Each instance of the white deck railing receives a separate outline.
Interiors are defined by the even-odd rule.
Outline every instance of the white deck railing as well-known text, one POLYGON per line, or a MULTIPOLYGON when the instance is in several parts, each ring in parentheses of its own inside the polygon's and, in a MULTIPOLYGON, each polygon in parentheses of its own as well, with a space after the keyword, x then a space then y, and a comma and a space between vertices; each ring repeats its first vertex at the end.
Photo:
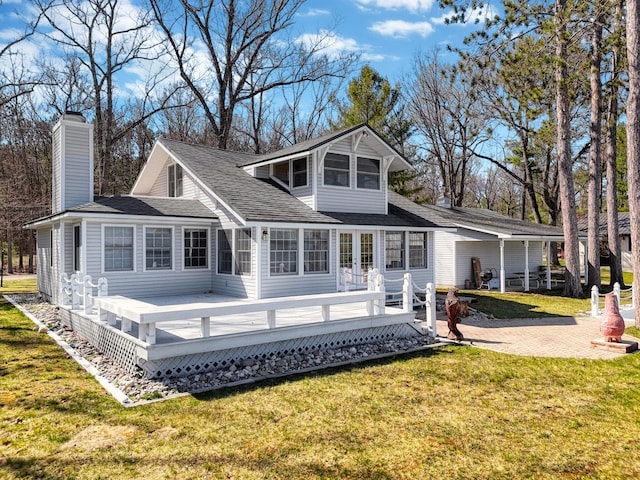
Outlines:
MULTIPOLYGON (((613 292, 616 297, 619 308, 634 308, 632 291, 632 287, 625 289, 620 289, 620 284, 616 282, 613 288, 613 292)), ((600 294, 598 288, 595 284, 591 290, 591 317, 597 317, 601 314, 604 307, 604 298, 606 294, 600 294)))
MULTIPOLYGON (((210 336, 211 318, 232 315, 240 316, 251 313, 266 312, 268 329, 277 328, 277 311, 307 307, 319 307, 319 316, 324 323, 331 320, 330 306, 344 304, 365 303, 368 317, 385 315, 385 302, 388 294, 385 290, 385 277, 375 269, 368 272, 368 290, 250 300, 225 301, 217 303, 198 304, 179 303, 168 305, 155 305, 139 300, 117 296, 93 298, 93 304, 97 307, 100 320, 112 326, 117 325, 117 317, 121 319, 121 330, 129 334, 132 330, 132 322, 138 323, 138 338, 149 344, 156 344, 156 324, 164 322, 187 320, 197 318, 201 318, 200 335, 204 338, 210 336)), ((426 300, 419 303, 426 305, 426 322, 431 336, 436 336, 435 310, 435 290, 431 283, 425 287, 426 300)), ((402 295, 403 299, 402 309, 404 313, 413 312, 415 292, 410 272, 403 277, 402 295)))
POLYGON ((98 279, 97 283, 93 283, 90 275, 73 274, 69 276, 65 272, 61 277, 62 305, 71 305, 71 310, 78 310, 82 306, 86 314, 91 314, 94 306, 94 300, 96 297, 104 297, 108 295, 108 283, 107 279, 102 277, 98 279), (94 296, 94 289, 98 293, 94 296))

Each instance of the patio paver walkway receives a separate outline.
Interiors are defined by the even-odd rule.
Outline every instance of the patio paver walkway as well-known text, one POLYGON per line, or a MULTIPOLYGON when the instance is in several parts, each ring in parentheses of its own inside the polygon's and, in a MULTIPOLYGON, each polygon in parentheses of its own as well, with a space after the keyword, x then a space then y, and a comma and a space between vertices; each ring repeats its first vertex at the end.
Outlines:
MULTIPOLYGON (((465 317, 459 327, 465 338, 462 343, 499 352, 527 356, 598 359, 614 359, 626 354, 592 347, 591 340, 602 338, 599 330, 600 320, 593 318, 552 317, 546 318, 500 320, 483 318, 478 316, 465 317)), ((440 337, 446 337, 448 330, 445 316, 438 313, 437 332, 440 337)), ((623 340, 639 340, 624 334, 623 340)))

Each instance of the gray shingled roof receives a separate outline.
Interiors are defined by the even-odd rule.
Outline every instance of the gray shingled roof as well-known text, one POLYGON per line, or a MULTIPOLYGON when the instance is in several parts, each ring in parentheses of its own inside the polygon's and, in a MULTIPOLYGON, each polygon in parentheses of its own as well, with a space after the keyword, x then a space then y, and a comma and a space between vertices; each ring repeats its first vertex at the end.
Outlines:
POLYGON ((121 214, 151 216, 163 216, 184 217, 217 219, 216 215, 198 200, 179 198, 153 197, 121 196, 114 197, 100 197, 91 202, 86 203, 69 209, 68 211, 75 212, 121 214))
POLYGON ((453 207, 452 208, 429 205, 421 206, 441 218, 445 218, 457 226, 464 228, 491 233, 501 236, 514 236, 519 237, 528 236, 536 238, 543 237, 563 237, 564 235, 562 228, 554 226, 515 219, 486 209, 453 207))
MULTIPOLYGON (((618 212, 619 235, 630 235, 631 233, 629 212, 618 212)), ((600 213, 600 219, 599 232, 601 236, 608 236, 608 221, 606 213, 600 213)), ((588 231, 588 216, 584 216, 578 219, 578 229, 586 234, 588 231)))
POLYGON ((254 155, 222 150, 215 148, 162 139, 158 141, 177 158, 201 181, 224 202, 246 221, 302 222, 311 223, 341 223, 337 220, 313 210, 302 202, 295 199, 288 193, 270 184, 253 177, 238 166, 254 155))
POLYGON ((422 209, 416 204, 393 192, 389 192, 389 215, 330 212, 321 212, 315 211, 289 193, 267 181, 253 177, 238 166, 254 155, 221 150, 214 148, 161 139, 160 142, 212 191, 246 221, 314 223, 361 225, 431 227, 453 226, 452 224, 422 209))

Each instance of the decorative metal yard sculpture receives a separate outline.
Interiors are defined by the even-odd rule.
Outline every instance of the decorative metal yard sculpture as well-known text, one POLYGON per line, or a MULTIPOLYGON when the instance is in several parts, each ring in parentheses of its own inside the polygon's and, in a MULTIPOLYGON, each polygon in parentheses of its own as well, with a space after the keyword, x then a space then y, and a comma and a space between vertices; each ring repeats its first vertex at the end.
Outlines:
POLYGON ((460 321, 462 310, 462 306, 457 296, 458 289, 454 287, 448 291, 445 301, 445 308, 447 315, 447 322, 449 330, 447 337, 459 341, 463 340, 463 334, 458 330, 457 325, 460 321))

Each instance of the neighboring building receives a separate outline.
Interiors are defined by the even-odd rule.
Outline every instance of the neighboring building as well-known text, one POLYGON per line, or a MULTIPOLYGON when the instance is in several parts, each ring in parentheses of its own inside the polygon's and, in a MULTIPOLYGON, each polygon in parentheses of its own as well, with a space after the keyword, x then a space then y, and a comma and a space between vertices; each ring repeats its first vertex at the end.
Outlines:
POLYGON ((53 184, 52 215, 28 223, 27 227, 37 230, 38 290, 54 303, 61 303, 61 275, 75 273, 108 278, 110 295, 140 296, 212 292, 253 299, 339 291, 343 286, 342 268, 348 272, 347 280, 357 287, 365 286, 368 268, 377 268, 390 277, 398 278, 408 271, 420 286, 435 280, 434 232, 452 230, 451 222, 387 189, 388 173, 412 167, 403 157, 368 126, 361 125, 330 134, 266 155, 239 153, 163 139, 157 141, 129 196, 93 198, 93 127, 79 114, 65 114, 53 129, 53 184))
MULTIPOLYGON (((621 250, 621 261, 623 271, 633 271, 633 264, 631 254, 631 233, 629 212, 618 212, 619 235, 621 250)), ((599 233, 601 237, 601 262, 604 266, 609 264, 608 229, 607 213, 601 213, 600 218, 599 233)), ((578 219, 578 228, 586 236, 588 233, 588 218, 584 216, 578 219)))

